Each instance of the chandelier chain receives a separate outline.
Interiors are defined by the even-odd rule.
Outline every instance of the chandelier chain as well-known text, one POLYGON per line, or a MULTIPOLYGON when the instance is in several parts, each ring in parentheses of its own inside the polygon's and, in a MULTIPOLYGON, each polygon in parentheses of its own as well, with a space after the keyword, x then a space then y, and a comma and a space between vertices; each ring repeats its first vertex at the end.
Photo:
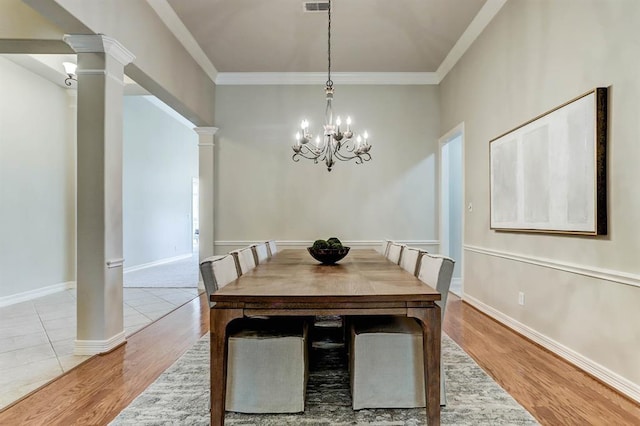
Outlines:
POLYGON ((327 37, 328 43, 328 79, 326 83, 327 88, 332 88, 333 84, 333 82, 331 78, 331 0, 329 0, 328 5, 328 39, 327 37))

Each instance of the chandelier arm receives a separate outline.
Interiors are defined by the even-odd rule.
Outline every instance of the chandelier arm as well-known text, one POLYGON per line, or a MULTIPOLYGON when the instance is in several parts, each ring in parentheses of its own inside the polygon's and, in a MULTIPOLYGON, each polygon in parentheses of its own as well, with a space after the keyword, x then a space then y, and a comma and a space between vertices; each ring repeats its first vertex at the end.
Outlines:
POLYGON ((302 157, 308 159, 314 160, 318 160, 318 159, 322 160, 324 159, 323 154, 325 154, 324 150, 317 153, 316 152, 316 151, 312 149, 307 146, 301 146, 301 148, 299 152, 295 152, 293 156, 294 161, 298 161, 300 160, 295 158, 298 157, 302 157))

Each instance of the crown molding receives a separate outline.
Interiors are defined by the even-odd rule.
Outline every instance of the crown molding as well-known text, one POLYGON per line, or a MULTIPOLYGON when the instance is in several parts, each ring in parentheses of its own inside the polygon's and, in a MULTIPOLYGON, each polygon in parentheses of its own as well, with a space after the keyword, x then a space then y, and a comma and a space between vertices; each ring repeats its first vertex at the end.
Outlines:
POLYGON ((486 27, 497 14, 508 0, 487 0, 486 2, 450 51, 438 68, 436 72, 438 85, 444 79, 450 70, 454 67, 471 45, 479 36, 486 27))
POLYGON ((103 52, 111 56, 124 66, 130 63, 135 59, 135 55, 132 53, 116 40, 110 37, 99 34, 97 35, 88 35, 84 34, 72 35, 67 34, 63 36, 63 41, 69 45, 76 53, 86 53, 103 52))
POLYGON ((204 52, 193 36, 166 0, 147 0, 148 3, 166 26, 192 57, 201 67, 211 80, 215 83, 218 73, 215 67, 204 52))
MULTIPOLYGON (((327 74, 323 72, 231 72, 227 73, 218 73, 215 83, 219 85, 317 85, 324 84, 327 74)), ((433 85, 438 84, 437 73, 423 72, 336 72, 331 74, 333 82, 337 84, 354 85, 433 85)))
POLYGON ((193 130, 199 135, 215 135, 219 128, 215 127, 194 127, 193 130))

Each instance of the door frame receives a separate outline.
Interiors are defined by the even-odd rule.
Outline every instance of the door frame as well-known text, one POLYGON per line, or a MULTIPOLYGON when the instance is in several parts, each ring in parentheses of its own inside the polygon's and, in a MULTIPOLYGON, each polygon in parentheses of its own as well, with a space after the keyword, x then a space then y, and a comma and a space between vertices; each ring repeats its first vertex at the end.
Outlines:
POLYGON ((461 139, 461 193, 462 197, 461 204, 461 248, 460 259, 455 259, 459 265, 461 285, 461 296, 464 296, 464 256, 465 234, 465 210, 466 206, 465 181, 465 128, 464 121, 447 132, 438 139, 438 181, 439 203, 439 228, 440 252, 443 253, 445 247, 448 254, 449 252, 449 233, 445 231, 449 224, 449 217, 447 213, 449 208, 448 197, 448 190, 445 191, 444 185, 448 184, 449 176, 445 171, 448 171, 449 167, 443 165, 443 149, 445 145, 458 137, 461 139), (447 202, 445 207, 445 200, 447 202))

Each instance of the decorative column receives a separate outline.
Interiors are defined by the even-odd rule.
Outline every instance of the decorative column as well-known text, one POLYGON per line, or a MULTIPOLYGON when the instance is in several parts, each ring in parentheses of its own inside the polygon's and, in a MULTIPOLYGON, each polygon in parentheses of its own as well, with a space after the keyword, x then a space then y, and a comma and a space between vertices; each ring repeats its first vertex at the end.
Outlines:
POLYGON ((115 40, 102 35, 66 35, 63 40, 76 51, 78 59, 77 76, 78 80, 77 121, 77 333, 74 353, 78 355, 90 355, 109 351, 125 342, 125 333, 123 323, 123 262, 122 193, 123 170, 122 163, 122 130, 124 74, 124 66, 133 61, 134 55, 115 40))
MULTIPOLYGON (((197 127, 193 130, 198 134, 199 138, 198 146, 199 150, 199 261, 215 254, 214 219, 214 136, 219 129, 215 127, 197 127)), ((199 287, 204 288, 200 279, 199 287)))

